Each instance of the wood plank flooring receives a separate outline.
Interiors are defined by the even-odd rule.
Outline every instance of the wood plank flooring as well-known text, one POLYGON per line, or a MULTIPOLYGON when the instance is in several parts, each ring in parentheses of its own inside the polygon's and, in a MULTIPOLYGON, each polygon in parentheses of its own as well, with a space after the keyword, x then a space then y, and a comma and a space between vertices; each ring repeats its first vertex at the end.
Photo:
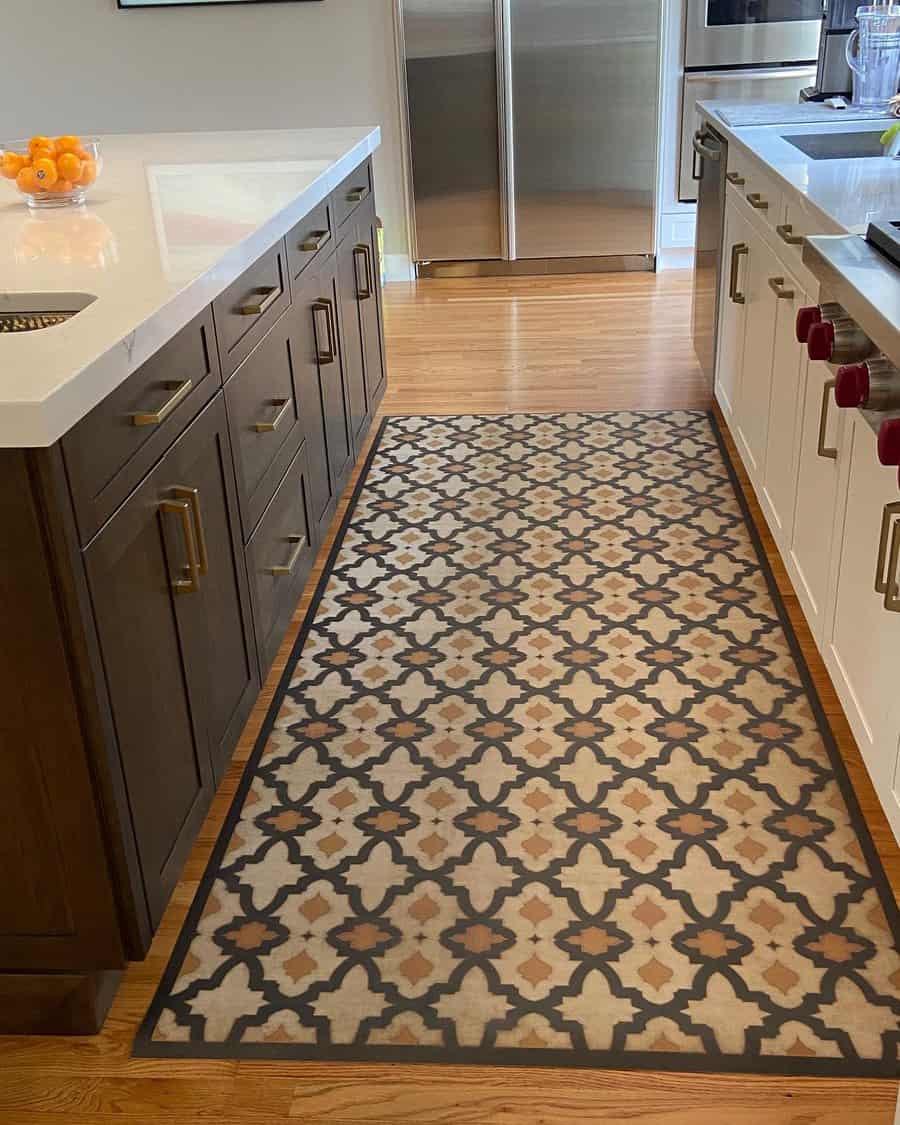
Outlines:
MULTIPOLYGON (((164 968, 290 650, 292 636, 283 646, 146 961, 130 968, 101 1035, 90 1038, 0 1038, 0 1124, 14 1125, 173 1125, 210 1119, 222 1125, 306 1123, 310 1125, 672 1125, 847 1125, 888 1125, 893 1119, 897 1083, 887 1082, 546 1069, 130 1059, 131 1040, 164 968)), ((389 286, 385 299, 391 386, 382 407, 383 413, 431 413, 689 408, 708 407, 708 391, 694 360, 690 339, 690 274, 670 273, 436 282, 389 286)), ((797 602, 745 480, 754 515, 837 738, 895 891, 900 887, 900 857, 797 602)), ((325 544, 294 620, 298 629, 328 551, 325 544)))

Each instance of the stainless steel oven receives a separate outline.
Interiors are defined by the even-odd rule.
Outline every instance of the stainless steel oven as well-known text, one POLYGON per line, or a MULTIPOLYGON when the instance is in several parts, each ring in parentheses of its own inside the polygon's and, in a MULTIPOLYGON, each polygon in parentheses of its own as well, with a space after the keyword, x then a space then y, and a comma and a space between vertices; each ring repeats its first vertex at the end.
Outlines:
POLYGON ((802 62, 816 58, 823 9, 822 0, 687 0, 685 63, 686 68, 702 68, 749 65, 767 65, 802 62))

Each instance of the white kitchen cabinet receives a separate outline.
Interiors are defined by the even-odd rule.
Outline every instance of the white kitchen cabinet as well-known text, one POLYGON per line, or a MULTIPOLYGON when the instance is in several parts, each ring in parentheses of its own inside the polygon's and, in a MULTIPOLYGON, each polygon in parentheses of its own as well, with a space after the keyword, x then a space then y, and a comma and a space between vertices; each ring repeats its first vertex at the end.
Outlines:
POLYGON ((776 298, 776 311, 769 404, 767 449, 759 499, 773 535, 782 552, 787 552, 791 542, 797 485, 801 393, 808 363, 805 347, 796 341, 796 319, 798 310, 811 302, 794 275, 781 268, 784 279, 781 299, 776 298))
POLYGON ((736 390, 734 431, 747 469, 755 484, 760 483, 765 464, 772 379, 773 353, 779 300, 773 288, 773 282, 779 281, 779 291, 784 292, 784 273, 777 258, 764 240, 754 229, 750 228, 747 237, 749 246, 747 278, 744 293, 744 344, 740 382, 736 390))
POLYGON ((896 830, 900 829, 900 808, 896 798, 898 737, 900 726, 897 686, 897 655, 900 651, 900 613, 885 608, 884 585, 897 576, 888 576, 890 535, 900 515, 896 470, 882 467, 877 459, 875 435, 860 412, 848 412, 841 444, 841 501, 835 529, 831 607, 824 656, 869 772, 896 830))
POLYGON ((751 266, 749 244, 753 232, 747 219, 734 201, 733 193, 730 188, 727 194, 723 243, 724 260, 722 268, 716 375, 716 397, 727 420, 731 422, 740 384, 746 317, 745 288, 751 266))
POLYGON ((793 526, 787 561, 794 585, 813 634, 820 649, 823 643, 825 609, 827 601, 835 506, 838 486, 838 433, 841 421, 831 388, 832 373, 824 363, 811 361, 807 363, 802 397, 799 454, 793 526))

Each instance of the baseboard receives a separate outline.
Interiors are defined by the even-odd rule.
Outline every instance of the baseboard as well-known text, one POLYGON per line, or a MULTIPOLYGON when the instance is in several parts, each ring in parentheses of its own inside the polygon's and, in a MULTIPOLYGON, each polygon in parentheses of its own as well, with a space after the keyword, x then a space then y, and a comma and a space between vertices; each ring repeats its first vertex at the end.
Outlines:
POLYGON ((694 247, 680 247, 678 248, 660 248, 657 253, 656 266, 657 272, 678 269, 692 269, 694 264, 694 247))
POLYGON ((0 973, 0 1034, 57 1035, 91 1035, 100 1031, 123 974, 117 970, 81 973, 0 973))
POLYGON ((386 282, 409 282, 415 280, 415 271, 412 263, 408 256, 403 254, 385 254, 385 262, 386 282))

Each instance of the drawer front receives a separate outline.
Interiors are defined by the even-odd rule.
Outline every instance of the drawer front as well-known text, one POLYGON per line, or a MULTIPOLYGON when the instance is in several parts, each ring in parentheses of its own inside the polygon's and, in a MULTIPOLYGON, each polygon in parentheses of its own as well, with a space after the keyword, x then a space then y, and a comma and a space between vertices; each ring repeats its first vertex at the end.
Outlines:
POLYGON ((264 679, 277 653, 314 561, 315 545, 309 511, 307 453, 305 443, 296 455, 247 547, 247 558, 262 679, 264 679))
POLYGON ((62 445, 81 542, 86 544, 222 385, 211 310, 207 308, 64 436, 62 445))
POLYGON ((279 242, 215 300, 213 307, 223 373, 227 378, 234 371, 290 304, 290 290, 284 242, 279 242))
POLYGON ((782 218, 776 228, 779 245, 779 251, 787 265, 796 272, 808 293, 817 293, 819 283, 802 262, 803 239, 807 236, 842 234, 842 229, 834 222, 826 219, 809 209, 802 199, 788 195, 783 208, 782 218))
POLYGON ((746 184, 743 190, 745 200, 755 214, 772 228, 780 223, 783 204, 783 194, 777 183, 755 164, 751 162, 747 167, 746 184))
POLYGON ((371 196, 373 188, 371 160, 366 160, 340 184, 332 195, 333 213, 337 225, 342 226, 363 202, 371 196))
POLYGON ((309 264, 321 254, 326 254, 334 247, 334 227, 332 219, 332 206, 330 197, 312 211, 290 232, 286 239, 288 259, 291 279, 296 279, 309 264))
POLYGON ((283 317, 241 365, 224 387, 245 539, 251 534, 302 438, 295 391, 288 317, 283 317))

